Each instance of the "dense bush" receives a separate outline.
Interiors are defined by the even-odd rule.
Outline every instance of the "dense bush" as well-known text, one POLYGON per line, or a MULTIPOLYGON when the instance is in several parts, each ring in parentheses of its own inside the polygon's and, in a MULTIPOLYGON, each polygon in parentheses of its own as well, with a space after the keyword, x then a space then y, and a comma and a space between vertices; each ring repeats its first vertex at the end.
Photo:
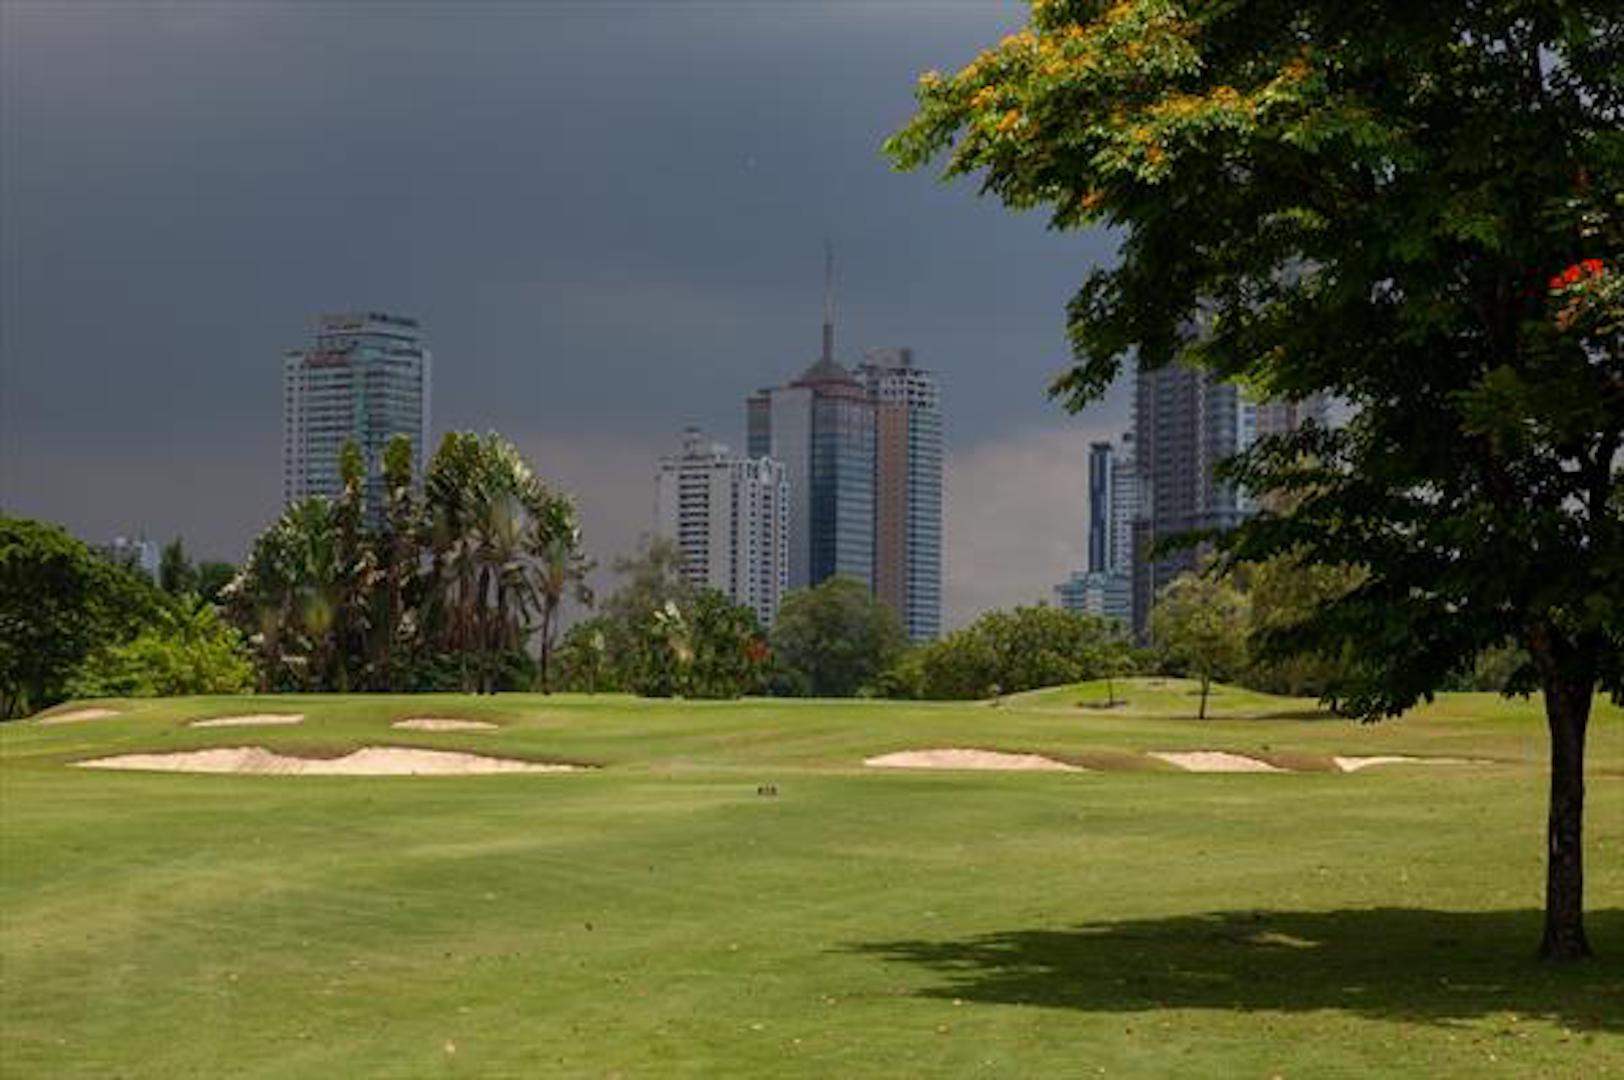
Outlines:
POLYGON ((86 658, 99 649, 126 643, 160 620, 169 607, 166 597, 142 574, 103 558, 58 526, 30 520, 0 517, 0 720, 48 707, 69 695, 69 682, 86 658))
POLYGON ((134 697, 243 692, 253 688, 253 671, 246 643, 235 629, 223 623, 214 607, 200 600, 189 610, 177 606, 129 641, 105 646, 92 652, 67 683, 68 697, 134 697))

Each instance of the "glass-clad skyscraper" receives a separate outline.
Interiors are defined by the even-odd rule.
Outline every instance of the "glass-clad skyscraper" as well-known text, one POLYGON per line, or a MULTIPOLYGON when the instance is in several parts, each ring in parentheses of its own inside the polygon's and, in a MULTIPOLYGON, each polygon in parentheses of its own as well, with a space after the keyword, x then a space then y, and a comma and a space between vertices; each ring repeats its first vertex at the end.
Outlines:
POLYGON ((910 348, 869 349, 859 372, 874 404, 876 436, 875 465, 875 552, 874 593, 897 613, 909 638, 916 641, 933 640, 941 630, 943 432, 940 388, 934 373, 916 367, 910 348))
POLYGON ((852 576, 872 588, 874 551, 873 535, 875 438, 873 405, 862 385, 827 354, 787 386, 764 390, 748 400, 749 434, 747 450, 751 457, 772 457, 784 463, 790 491, 790 538, 789 581, 791 589, 812 586, 836 575, 852 576))
POLYGON ((790 588, 805 588, 837 575, 855 577, 891 608, 912 640, 930 640, 940 633, 942 594, 943 430, 940 387, 934 374, 915 366, 911 348, 870 349, 854 373, 835 360, 832 292, 826 296, 821 357, 787 386, 764 389, 747 399, 747 451, 752 458, 770 457, 784 463, 789 486, 790 588))
POLYGON ((420 475, 427 446, 430 404, 431 357, 416 319, 376 312, 322 315, 313 346, 284 354, 284 500, 291 503, 312 495, 335 497, 340 493, 339 458, 344 443, 353 440, 363 455, 367 471, 368 512, 379 513, 385 498, 381 475, 383 449, 390 439, 402 433, 412 441, 415 471, 420 475))

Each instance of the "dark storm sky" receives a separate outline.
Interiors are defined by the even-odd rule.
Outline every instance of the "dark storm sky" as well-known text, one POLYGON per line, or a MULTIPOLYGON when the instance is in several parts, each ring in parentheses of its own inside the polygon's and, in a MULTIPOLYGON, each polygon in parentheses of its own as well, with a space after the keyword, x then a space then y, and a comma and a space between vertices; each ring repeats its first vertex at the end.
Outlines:
POLYGON ((372 307, 421 317, 435 355, 433 428, 497 428, 524 446, 543 475, 580 497, 589 546, 606 561, 651 524, 653 462, 691 422, 738 446, 744 394, 803 368, 817 350, 824 236, 837 246, 839 352, 849 360, 870 344, 909 344, 944 380, 949 438, 947 532, 948 620, 958 623, 984 606, 1040 599, 1083 551, 1083 444, 1121 425, 1122 400, 1070 420, 1042 392, 1064 359, 1063 304, 1089 264, 1110 254, 1106 237, 1047 233, 1040 215, 1016 216, 975 197, 973 185, 892 173, 877 147, 910 112, 912 83, 925 67, 955 68, 1023 22, 1024 8, 1005 4, 682 4, 180 3, 0 0, 0 502, 7 512, 60 520, 88 540, 141 531, 232 560, 279 507, 280 352, 302 343, 317 312, 372 307))

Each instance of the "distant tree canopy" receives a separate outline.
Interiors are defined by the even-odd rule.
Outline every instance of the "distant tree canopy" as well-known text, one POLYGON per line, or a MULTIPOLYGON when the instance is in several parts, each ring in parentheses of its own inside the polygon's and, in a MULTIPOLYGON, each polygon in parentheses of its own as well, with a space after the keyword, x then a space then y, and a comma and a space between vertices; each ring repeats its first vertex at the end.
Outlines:
POLYGON ((953 700, 970 700, 1121 674, 1132 646, 1118 623, 1094 616, 1041 605, 987 612, 969 626, 952 633, 940 641, 920 646, 907 662, 918 670, 909 696, 953 700))
POLYGON ((67 682, 66 695, 77 698, 110 697, 148 697, 193 694, 229 694, 253 689, 253 670, 246 644, 236 630, 222 621, 216 608, 207 602, 196 600, 171 603, 156 621, 129 640, 103 646, 90 652, 67 682))
POLYGON ((845 577, 834 577, 810 588, 791 591, 782 601, 771 636, 778 692, 794 695, 822 697, 850 697, 869 685, 899 657, 907 643, 900 623, 892 610, 873 596, 864 582, 845 577))
POLYGON ((0 517, 0 719, 29 714, 71 696, 139 695, 240 687, 243 661, 242 642, 215 620, 212 611, 194 609, 195 598, 177 599, 162 592, 142 572, 103 557, 56 525, 22 519, 0 517), (183 655, 187 643, 201 647, 196 658, 183 655))
POLYGON ((1067 311, 1075 363, 1051 388, 1073 410, 1101 397, 1132 355, 1147 370, 1184 362, 1244 382, 1265 396, 1340 395, 1359 409, 1348 430, 1306 429, 1259 441, 1224 476, 1281 501, 1223 539, 1229 559, 1258 562, 1289 552, 1302 564, 1360 572, 1359 584, 1262 640, 1266 655, 1358 653, 1359 662, 1337 694, 1342 708, 1369 719, 1396 714, 1472 667, 1485 649, 1514 641, 1529 657, 1511 687, 1543 689, 1553 748, 1544 955, 1561 961, 1589 954, 1582 918, 1583 747, 1595 689, 1624 692, 1624 346, 1624 16, 1615 0, 1419 0, 1403 4, 1254 0, 1036 0, 1029 25, 950 76, 929 72, 919 81, 917 115, 887 143, 894 162, 910 169, 944 157, 948 176, 978 176, 983 190, 1015 208, 1045 207, 1055 228, 1110 226, 1122 240, 1116 265, 1091 271, 1067 311))
POLYGON ((635 555, 617 560, 612 566, 622 585, 603 602, 601 615, 572 626, 558 648, 558 683, 564 688, 583 691, 622 690, 653 697, 730 698, 763 691, 769 650, 754 612, 713 589, 695 589, 683 573, 681 552, 669 538, 648 537, 635 555))

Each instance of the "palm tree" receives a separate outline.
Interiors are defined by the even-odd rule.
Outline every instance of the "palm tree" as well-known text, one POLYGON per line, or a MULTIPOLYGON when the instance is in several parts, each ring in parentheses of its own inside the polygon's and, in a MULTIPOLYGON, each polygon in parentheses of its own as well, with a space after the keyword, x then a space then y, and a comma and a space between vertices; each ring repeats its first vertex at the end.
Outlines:
POLYGON ((321 497, 311 497, 288 508, 283 517, 292 545, 294 580, 294 613, 305 642, 305 681, 307 691, 334 688, 340 661, 337 628, 345 582, 337 524, 333 504, 321 497))
POLYGON ((292 538, 284 515, 256 538, 242 567, 224 592, 226 604, 234 619, 258 645, 258 690, 263 694, 271 690, 284 663, 284 640, 291 624, 293 590, 297 579, 292 538))
POLYGON ((368 655, 372 687, 385 690, 399 689, 399 650, 409 646, 413 621, 408 610, 409 597, 420 571, 420 544, 423 533, 421 507, 413 486, 413 448, 409 436, 396 435, 386 444, 383 454, 383 479, 386 492, 386 506, 372 545, 377 578, 372 596, 368 655))
POLYGON ((244 566, 228 589, 228 599, 236 620, 258 638, 260 655, 259 685, 262 692, 272 689, 283 666, 301 666, 307 689, 325 684, 333 664, 333 628, 341 573, 332 504, 322 497, 312 497, 291 506, 255 540, 244 566))
POLYGON ((538 521, 529 538, 529 552, 535 560, 535 590, 539 597, 541 609, 539 670, 541 687, 544 693, 550 693, 550 662, 558 627, 558 614, 565 599, 570 598, 589 608, 595 599, 586 579, 596 565, 581 551, 579 529, 572 527, 567 534, 558 534, 538 521))
POLYGON ((468 433, 447 435, 430 465, 424 493, 430 525, 432 620, 437 645, 464 658, 463 689, 494 690, 494 662, 501 653, 523 649, 534 629, 528 619, 546 606, 534 567, 538 554, 554 537, 574 534, 574 513, 570 502, 547 491, 512 444, 493 433, 482 438, 468 433), (465 662, 472 657, 476 669, 469 673, 465 662))

